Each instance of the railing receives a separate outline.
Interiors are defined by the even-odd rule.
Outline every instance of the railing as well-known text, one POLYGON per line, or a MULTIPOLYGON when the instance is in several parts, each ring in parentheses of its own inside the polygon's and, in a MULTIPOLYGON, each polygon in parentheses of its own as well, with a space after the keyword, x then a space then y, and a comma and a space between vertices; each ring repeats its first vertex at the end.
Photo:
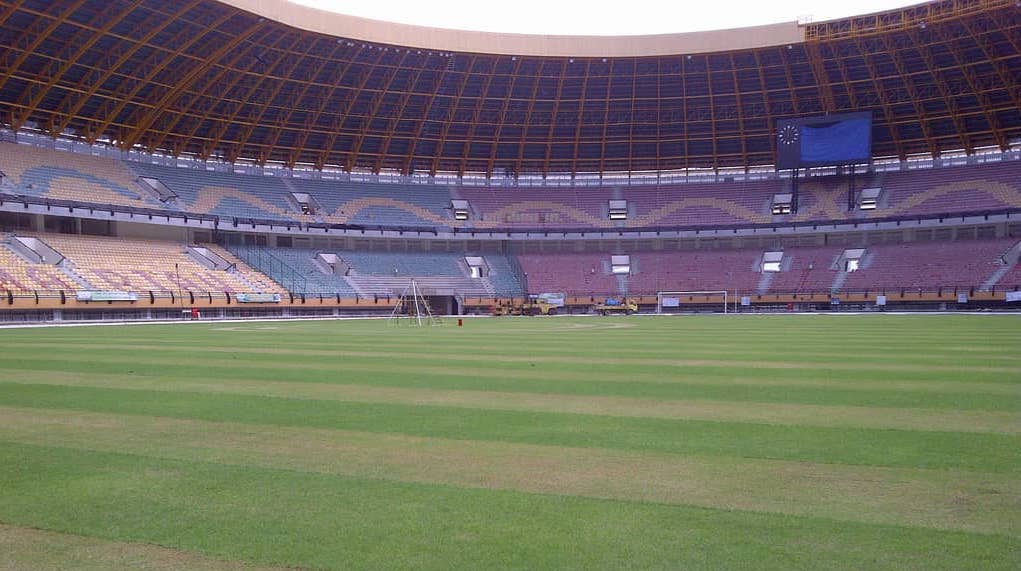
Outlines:
MULTIPOLYGON (((750 296, 753 300, 779 297, 816 298, 820 297, 861 296, 868 297, 878 295, 884 295, 890 297, 930 296, 945 297, 966 294, 970 297, 977 295, 992 296, 1006 292, 1021 291, 1021 284, 1000 284, 984 291, 979 285, 955 286, 909 286, 862 288, 833 291, 827 290, 770 290, 761 294, 753 290, 743 291, 736 291, 730 288, 720 288, 720 290, 726 289, 733 294, 750 296)), ((569 290, 558 286, 557 291, 565 291, 567 297, 599 299, 609 297, 619 297, 623 295, 619 291, 591 290, 569 290)), ((650 290, 631 290, 626 297, 655 297, 658 292, 650 290)), ((528 291, 531 296, 542 292, 528 291)))
POLYGON ((508 243, 506 246, 506 255, 504 256, 507 260, 513 274, 517 280, 522 291, 529 291, 527 275, 521 266, 517 256, 517 252, 518 248, 512 243, 508 243))
POLYGON ((536 235, 575 234, 597 236, 601 234, 612 234, 620 236, 669 232, 734 232, 746 230, 776 230, 788 228, 809 228, 816 229, 821 226, 852 225, 856 227, 881 223, 917 223, 981 217, 1002 216, 1009 218, 1013 216, 1021 216, 1021 208, 967 211, 908 216, 898 216, 840 219, 823 219, 777 223, 750 223, 734 224, 647 226, 618 228, 570 227, 551 226, 541 227, 453 228, 454 234, 477 237, 494 234, 532 234, 536 235))
MULTIPOLYGON (((855 303, 861 303, 881 295, 887 296, 889 302, 954 302, 962 293, 971 302, 1002 302, 1006 292, 1021 292, 1021 283, 1007 286, 1001 285, 982 292, 978 286, 920 286, 847 290, 835 292, 822 290, 802 291, 779 291, 760 294, 749 291, 731 291, 732 301, 736 303, 744 296, 749 297, 752 305, 776 303, 829 303, 834 299, 855 303)), ((182 308, 220 306, 241 307, 236 294, 231 292, 185 291, 139 291, 135 301, 77 301, 75 290, 16 290, 0 288, 0 311, 11 309, 31 309, 31 305, 52 309, 61 307, 78 308, 91 307, 100 308, 113 307, 142 309, 176 307, 182 308)), ((337 292, 292 292, 282 296, 280 300, 283 305, 292 306, 357 305, 362 304, 374 307, 391 304, 392 296, 383 294, 347 297, 337 292)), ((568 304, 576 307, 599 302, 609 297, 620 298, 621 294, 615 291, 567 291, 568 304)), ((527 299, 529 295, 507 296, 480 296, 453 292, 464 304, 478 306, 490 305, 499 299, 527 299)), ((686 303, 705 304, 719 303, 715 296, 697 293, 686 303)), ((645 298, 648 303, 658 295, 655 291, 629 292, 627 297, 633 299, 645 298)))
POLYGON ((307 280, 302 273, 296 270, 288 264, 262 247, 254 246, 249 246, 233 243, 229 240, 222 239, 219 245, 250 266, 257 269, 282 285, 287 291, 298 293, 307 291, 307 280))
POLYGON ((918 223, 980 217, 1000 216, 1011 217, 1021 215, 1021 208, 992 209, 950 212, 910 216, 896 216, 861 218, 829 219, 776 223, 741 223, 737 224, 640 226, 623 228, 570 227, 566 226, 472 228, 438 226, 366 225, 307 223, 289 220, 213 216, 188 212, 100 204, 0 193, 0 205, 7 203, 44 206, 86 210, 92 213, 96 211, 172 219, 193 220, 212 223, 214 229, 243 231, 247 225, 253 229, 262 226, 312 233, 319 230, 325 233, 331 230, 371 232, 389 232, 438 235, 441 230, 449 231, 458 236, 482 238, 495 235, 518 234, 545 236, 560 234, 635 236, 641 234, 671 232, 734 232, 746 230, 776 230, 788 228, 817 228, 821 226, 851 225, 855 227, 880 223, 918 223))

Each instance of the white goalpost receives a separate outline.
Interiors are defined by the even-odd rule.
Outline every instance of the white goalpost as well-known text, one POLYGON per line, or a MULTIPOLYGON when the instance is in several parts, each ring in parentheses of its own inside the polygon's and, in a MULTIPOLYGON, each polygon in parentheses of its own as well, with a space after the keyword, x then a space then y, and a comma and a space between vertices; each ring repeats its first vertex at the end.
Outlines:
POLYGON ((723 314, 729 313, 728 305, 730 297, 726 290, 710 290, 706 291, 665 291, 657 292, 657 301, 656 314, 664 313, 664 309, 669 310, 683 308, 689 297, 704 297, 717 296, 722 298, 723 308, 723 314))

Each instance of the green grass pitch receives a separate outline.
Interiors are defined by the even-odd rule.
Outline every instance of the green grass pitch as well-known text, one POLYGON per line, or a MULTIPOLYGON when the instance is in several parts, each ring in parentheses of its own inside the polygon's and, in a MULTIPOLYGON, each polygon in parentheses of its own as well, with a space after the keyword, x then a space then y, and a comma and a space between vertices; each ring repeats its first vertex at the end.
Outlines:
POLYGON ((0 569, 264 569, 881 569, 1016 570, 1021 563, 1021 316, 832 315, 477 319, 422 328, 388 326, 385 320, 167 324, 0 330, 0 569))

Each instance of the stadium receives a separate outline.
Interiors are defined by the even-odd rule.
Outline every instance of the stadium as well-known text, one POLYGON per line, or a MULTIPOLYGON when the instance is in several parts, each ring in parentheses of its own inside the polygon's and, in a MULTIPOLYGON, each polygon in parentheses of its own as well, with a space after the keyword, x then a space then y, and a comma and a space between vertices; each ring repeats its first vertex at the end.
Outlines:
POLYGON ((1021 99, 1021 4, 1013 0, 941 0, 834 20, 647 36, 549 36, 460 31, 367 20, 270 0, 0 0, 0 511, 0 568, 200 568, 763 568, 1016 569, 1021 554, 1021 99))

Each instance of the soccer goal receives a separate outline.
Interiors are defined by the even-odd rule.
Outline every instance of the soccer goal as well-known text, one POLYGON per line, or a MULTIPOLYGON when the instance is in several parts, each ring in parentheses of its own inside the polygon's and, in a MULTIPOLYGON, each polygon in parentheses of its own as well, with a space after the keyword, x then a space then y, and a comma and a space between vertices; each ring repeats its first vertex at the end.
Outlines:
POLYGON ((728 305, 730 299, 726 290, 713 290, 711 291, 665 291, 657 293, 657 305, 656 312, 661 313, 678 310, 692 297, 699 298, 719 297, 722 298, 723 310, 725 314, 729 312, 728 305))

